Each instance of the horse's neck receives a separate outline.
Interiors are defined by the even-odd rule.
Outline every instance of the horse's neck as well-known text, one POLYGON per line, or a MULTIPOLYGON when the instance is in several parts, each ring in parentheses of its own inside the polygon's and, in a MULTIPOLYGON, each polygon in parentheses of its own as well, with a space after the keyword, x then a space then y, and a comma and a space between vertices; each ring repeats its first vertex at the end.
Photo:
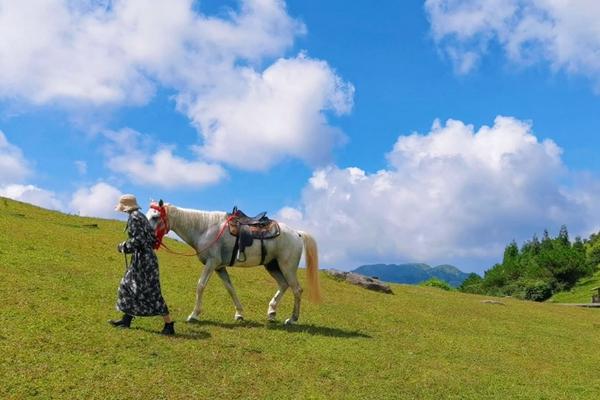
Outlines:
POLYGON ((199 238, 205 234, 210 228, 218 224, 222 224, 226 219, 226 212, 210 212, 206 211, 181 209, 173 206, 168 206, 168 216, 171 230, 175 232, 179 237, 192 247, 196 246, 199 238))

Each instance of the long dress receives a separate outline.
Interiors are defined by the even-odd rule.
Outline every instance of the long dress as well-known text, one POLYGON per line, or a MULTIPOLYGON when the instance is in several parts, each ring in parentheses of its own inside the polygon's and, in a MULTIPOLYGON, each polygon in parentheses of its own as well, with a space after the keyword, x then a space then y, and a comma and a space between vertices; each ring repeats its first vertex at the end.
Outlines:
POLYGON ((137 210, 130 213, 127 224, 127 230, 129 238, 124 244, 123 249, 126 254, 132 254, 131 262, 121 282, 118 290, 117 309, 124 313, 134 316, 145 316, 166 315, 170 313, 161 293, 158 261, 153 249, 156 237, 145 215, 137 210))

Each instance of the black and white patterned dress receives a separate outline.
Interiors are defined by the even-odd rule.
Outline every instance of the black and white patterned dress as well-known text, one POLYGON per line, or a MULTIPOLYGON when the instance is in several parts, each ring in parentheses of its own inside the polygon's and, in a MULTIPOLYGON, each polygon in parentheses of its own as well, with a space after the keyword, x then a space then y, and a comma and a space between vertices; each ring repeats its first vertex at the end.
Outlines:
POLYGON ((127 230, 129 238, 124 244, 124 252, 132 255, 131 263, 120 283, 118 291, 117 309, 124 313, 134 316, 144 316, 165 315, 169 314, 168 308, 162 296, 161 292, 158 261, 153 249, 156 238, 151 226, 143 213, 137 210, 130 213, 127 224, 127 230))

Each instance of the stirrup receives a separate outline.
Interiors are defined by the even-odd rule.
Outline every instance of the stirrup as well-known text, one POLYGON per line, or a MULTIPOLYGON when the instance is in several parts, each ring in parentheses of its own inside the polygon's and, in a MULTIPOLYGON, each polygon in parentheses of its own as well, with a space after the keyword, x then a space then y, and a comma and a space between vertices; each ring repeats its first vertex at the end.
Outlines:
POLYGON ((237 260, 235 261, 241 262, 245 262, 247 259, 245 253, 240 251, 238 254, 237 260))

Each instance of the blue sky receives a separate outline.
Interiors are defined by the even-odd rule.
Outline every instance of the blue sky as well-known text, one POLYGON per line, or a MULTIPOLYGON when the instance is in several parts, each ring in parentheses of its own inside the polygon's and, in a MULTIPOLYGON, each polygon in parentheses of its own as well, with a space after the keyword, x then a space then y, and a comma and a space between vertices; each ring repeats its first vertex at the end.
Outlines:
POLYGON ((318 238, 323 265, 349 269, 368 262, 401 262, 453 263, 468 271, 482 272, 500 259, 504 244, 513 239, 521 241, 546 228, 555 233, 564 222, 574 234, 586 236, 600 228, 595 205, 600 198, 600 160, 594 155, 599 144, 600 36, 590 27, 600 14, 600 7, 591 1, 568 6, 534 0, 439 0, 395 2, 290 1, 259 0, 194 2, 183 0, 170 3, 102 1, 67 2, 58 7, 0 2, 0 98, 0 194, 67 212, 116 218, 111 209, 120 193, 135 193, 144 205, 153 197, 190 208, 228 210, 235 204, 253 214, 265 210, 293 226, 311 231, 318 238))

